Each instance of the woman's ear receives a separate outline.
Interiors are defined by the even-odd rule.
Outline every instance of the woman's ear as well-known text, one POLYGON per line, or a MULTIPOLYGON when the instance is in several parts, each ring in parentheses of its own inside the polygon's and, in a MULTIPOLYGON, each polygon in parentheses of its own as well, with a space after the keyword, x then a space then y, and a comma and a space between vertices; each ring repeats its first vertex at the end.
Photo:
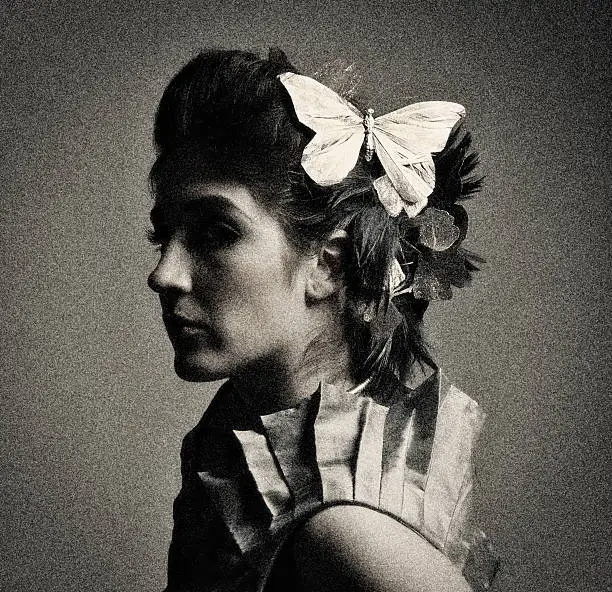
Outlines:
POLYGON ((345 264, 347 259, 350 240, 345 230, 334 230, 325 240, 321 246, 306 284, 306 298, 308 302, 324 300, 341 289, 343 281, 345 264))

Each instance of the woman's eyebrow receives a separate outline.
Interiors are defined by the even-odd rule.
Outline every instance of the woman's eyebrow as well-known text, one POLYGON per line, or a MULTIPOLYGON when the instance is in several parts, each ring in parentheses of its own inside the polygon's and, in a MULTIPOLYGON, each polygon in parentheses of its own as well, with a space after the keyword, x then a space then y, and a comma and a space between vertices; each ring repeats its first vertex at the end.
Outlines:
POLYGON ((199 216, 205 216, 208 214, 220 213, 227 214, 244 218, 250 221, 254 220, 251 216, 225 196, 218 194, 203 194, 195 195, 184 192, 185 199, 162 201, 162 203, 156 204, 151 211, 150 217, 153 225, 160 224, 172 218, 180 213, 185 214, 191 214, 199 216))
POLYGON ((190 211, 194 210, 201 215, 205 215, 209 211, 241 216, 252 222, 252 217, 248 214, 238 205, 224 195, 210 193, 212 194, 198 195, 183 203, 186 211, 190 211))

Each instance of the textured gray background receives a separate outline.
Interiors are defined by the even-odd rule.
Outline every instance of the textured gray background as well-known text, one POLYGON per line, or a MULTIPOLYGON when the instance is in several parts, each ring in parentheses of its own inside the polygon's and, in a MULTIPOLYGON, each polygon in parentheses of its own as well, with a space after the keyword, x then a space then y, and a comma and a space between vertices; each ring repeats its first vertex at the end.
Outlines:
POLYGON ((487 256, 490 264, 473 287, 430 309, 428 329, 440 362, 455 382, 482 402, 490 413, 480 465, 482 521, 505 559, 495 590, 506 592, 610 591, 608 462, 610 331, 609 322, 610 106, 605 93, 609 64, 606 40, 611 23, 603 2, 397 1, 361 8, 366 2, 170 2, 166 1, 34 2, 3 2, 0 98, 2 289, 2 520, 0 589, 8 591, 127 591, 160 589, 164 581, 165 555, 171 528, 171 503, 179 485, 178 454, 182 434, 196 422, 211 396, 211 386, 185 384, 172 375, 171 350, 162 328, 155 299, 144 283, 155 256, 143 240, 149 205, 146 176, 151 160, 151 125, 155 104, 171 75, 200 47, 213 45, 260 50, 279 44, 306 74, 335 58, 358 63, 379 114, 419 99, 451 99, 466 104, 489 179, 485 193, 469 205, 472 222, 469 246, 487 256))

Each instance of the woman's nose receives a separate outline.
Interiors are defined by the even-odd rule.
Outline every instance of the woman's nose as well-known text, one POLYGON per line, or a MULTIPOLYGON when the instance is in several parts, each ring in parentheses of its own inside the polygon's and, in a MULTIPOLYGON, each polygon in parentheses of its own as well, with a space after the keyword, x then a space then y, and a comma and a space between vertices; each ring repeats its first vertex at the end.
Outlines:
POLYGON ((158 293, 162 293, 170 291, 176 291, 186 293, 190 292, 192 288, 192 281, 191 258, 184 248, 177 242, 171 241, 165 248, 156 267, 150 274, 148 278, 148 284, 151 289, 158 293))

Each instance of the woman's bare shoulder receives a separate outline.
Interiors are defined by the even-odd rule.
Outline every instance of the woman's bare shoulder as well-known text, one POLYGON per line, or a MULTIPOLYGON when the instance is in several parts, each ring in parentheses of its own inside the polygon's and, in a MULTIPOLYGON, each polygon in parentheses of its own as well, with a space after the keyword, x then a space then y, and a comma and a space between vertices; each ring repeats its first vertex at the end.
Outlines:
POLYGON ((397 520, 383 513, 367 507, 354 505, 337 505, 325 509, 313 516, 301 527, 295 539, 294 552, 298 579, 304 592, 337 592, 346 590, 376 592, 416 591, 421 592, 470 592, 470 588, 456 567, 438 550, 417 533, 397 520))

